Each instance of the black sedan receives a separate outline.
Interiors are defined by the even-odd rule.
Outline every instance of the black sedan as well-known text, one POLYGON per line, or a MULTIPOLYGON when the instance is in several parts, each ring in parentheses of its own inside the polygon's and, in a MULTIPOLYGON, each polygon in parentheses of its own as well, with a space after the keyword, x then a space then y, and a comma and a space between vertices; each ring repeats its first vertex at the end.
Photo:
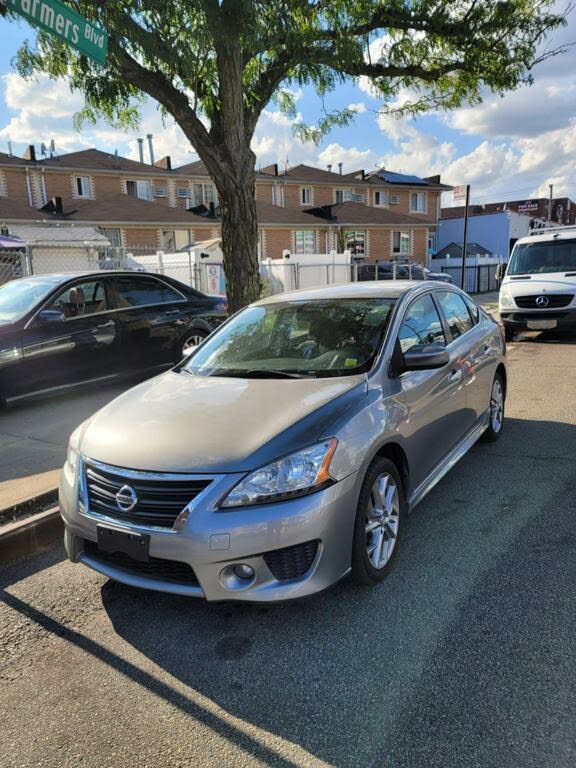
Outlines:
POLYGON ((453 283, 453 279, 449 274, 440 272, 433 272, 429 269, 421 264, 416 262, 410 263, 404 262, 382 261, 381 262, 367 263, 363 264, 358 267, 358 281, 377 280, 390 280, 394 279, 403 280, 429 280, 453 283))
POLYGON ((86 274, 46 275, 14 280, 0 287, 0 404, 12 398, 98 379, 165 368, 176 363, 226 318, 226 299, 205 295, 173 279, 164 276, 131 272, 98 272, 86 274))

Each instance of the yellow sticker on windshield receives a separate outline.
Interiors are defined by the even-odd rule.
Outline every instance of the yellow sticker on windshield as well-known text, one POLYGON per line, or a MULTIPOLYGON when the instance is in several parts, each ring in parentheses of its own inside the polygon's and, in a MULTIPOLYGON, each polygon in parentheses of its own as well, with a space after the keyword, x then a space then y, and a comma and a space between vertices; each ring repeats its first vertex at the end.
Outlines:
POLYGON ((358 363, 358 360, 354 358, 347 358, 344 363, 345 367, 357 367, 358 363))

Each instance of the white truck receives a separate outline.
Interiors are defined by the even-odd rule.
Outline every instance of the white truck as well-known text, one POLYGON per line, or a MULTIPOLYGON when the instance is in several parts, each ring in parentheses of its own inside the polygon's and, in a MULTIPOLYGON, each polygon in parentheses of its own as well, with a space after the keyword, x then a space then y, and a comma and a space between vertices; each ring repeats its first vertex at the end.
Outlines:
POLYGON ((499 297, 499 311, 507 340, 511 341, 518 332, 528 330, 576 329, 576 226, 564 226, 531 231, 529 235, 518 240, 514 246, 505 274, 503 264, 496 273, 502 280, 499 297))

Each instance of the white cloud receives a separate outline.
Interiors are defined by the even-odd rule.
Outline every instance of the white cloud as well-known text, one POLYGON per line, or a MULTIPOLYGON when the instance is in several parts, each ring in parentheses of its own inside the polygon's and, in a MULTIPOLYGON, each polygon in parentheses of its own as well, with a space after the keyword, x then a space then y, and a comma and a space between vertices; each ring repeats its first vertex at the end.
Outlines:
POLYGON ((352 103, 348 105, 347 109, 358 114, 360 114, 366 112, 366 104, 363 102, 358 102, 356 103, 352 103))

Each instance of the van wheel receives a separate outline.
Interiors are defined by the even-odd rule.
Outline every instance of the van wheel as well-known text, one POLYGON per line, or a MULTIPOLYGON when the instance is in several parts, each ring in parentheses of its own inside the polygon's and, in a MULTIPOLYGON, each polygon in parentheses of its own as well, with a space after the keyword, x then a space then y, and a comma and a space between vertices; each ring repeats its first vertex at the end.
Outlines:
POLYGON ((504 421, 505 397, 505 389, 503 379, 501 373, 496 373, 493 382, 490 400, 490 408, 489 425, 482 435, 482 440, 486 442, 494 442, 500 438, 502 432, 504 421))
POLYGON ((516 334, 513 328, 509 325, 505 323, 504 324, 504 331, 505 341, 507 342, 511 342, 515 339, 516 334))
POLYGON ((377 458, 371 464, 366 474, 359 497, 354 532, 352 552, 352 577, 358 583, 368 585, 374 584, 382 580, 392 569, 401 537, 406 509, 405 495, 401 479, 395 464, 385 458, 377 458))

